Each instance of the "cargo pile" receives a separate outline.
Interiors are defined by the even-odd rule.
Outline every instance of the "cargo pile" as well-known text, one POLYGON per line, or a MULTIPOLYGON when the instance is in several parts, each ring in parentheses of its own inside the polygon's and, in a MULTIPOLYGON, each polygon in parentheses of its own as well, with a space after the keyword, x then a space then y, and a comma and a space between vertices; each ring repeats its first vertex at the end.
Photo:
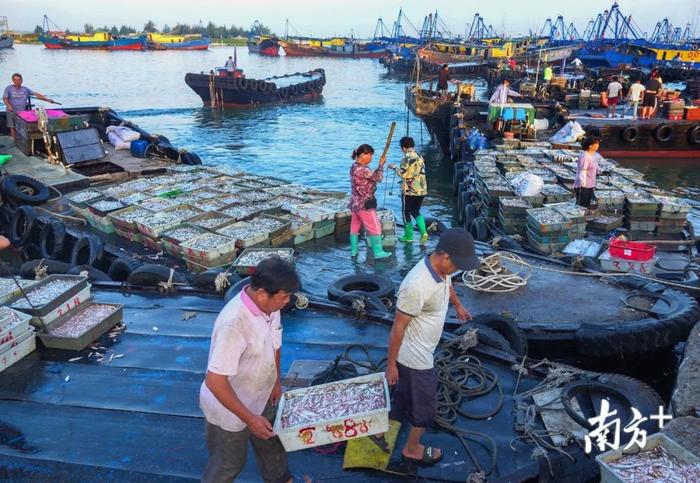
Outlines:
POLYGON ((231 264, 239 253, 246 248, 300 244, 316 238, 349 232, 350 220, 347 197, 344 193, 327 192, 273 178, 251 175, 227 166, 210 167, 177 165, 169 168, 169 173, 157 176, 140 178, 103 188, 93 187, 65 195, 76 213, 97 229, 169 254, 184 261, 190 270, 197 271, 231 264))

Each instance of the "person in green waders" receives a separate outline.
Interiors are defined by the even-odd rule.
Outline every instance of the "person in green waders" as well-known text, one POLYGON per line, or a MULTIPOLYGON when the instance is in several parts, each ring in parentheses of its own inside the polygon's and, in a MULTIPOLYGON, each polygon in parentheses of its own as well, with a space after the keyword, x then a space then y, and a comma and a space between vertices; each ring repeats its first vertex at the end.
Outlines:
POLYGON ((413 242, 414 225, 413 218, 420 231, 420 245, 426 245, 429 236, 427 230, 425 220, 420 211, 424 198, 427 194, 427 184, 425 172, 425 164, 422 156, 415 151, 415 143, 412 137, 407 136, 400 139, 400 146, 404 154, 399 167, 390 163, 389 168, 394 169, 401 179, 402 189, 402 201, 404 228, 404 235, 398 240, 405 243, 413 242))

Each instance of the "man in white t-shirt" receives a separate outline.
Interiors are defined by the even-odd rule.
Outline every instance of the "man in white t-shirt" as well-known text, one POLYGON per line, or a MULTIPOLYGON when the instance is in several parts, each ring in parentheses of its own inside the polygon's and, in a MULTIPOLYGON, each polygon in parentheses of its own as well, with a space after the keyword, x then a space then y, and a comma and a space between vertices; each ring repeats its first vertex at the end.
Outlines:
POLYGON ((407 420, 411 426, 406 444, 402 450, 402 459, 415 464, 432 465, 441 460, 443 455, 440 449, 422 445, 419 440, 433 420, 437 407, 437 379, 434 369, 433 354, 440 340, 449 303, 453 304, 456 309, 458 318, 463 321, 471 319, 471 315, 463 306, 452 287, 450 275, 458 270, 473 270, 481 264, 475 254, 474 241, 470 233, 462 228, 452 228, 443 233, 434 252, 414 266, 404 279, 399 289, 397 300, 397 309, 390 336, 386 372, 388 383, 396 386, 392 398, 392 406, 389 418, 400 421, 407 420))
POLYGON ((616 108, 619 103, 621 94, 623 88, 622 84, 618 81, 618 77, 614 76, 612 81, 608 84, 607 89, 607 99, 609 114, 608 112, 608 117, 612 118, 616 117, 616 108))
POLYGON ((257 267, 248 285, 226 305, 215 321, 212 336, 206 377, 200 389, 200 405, 206 420, 205 432, 209 456, 202 482, 232 482, 246 465, 248 441, 253 447, 262 478, 266 482, 280 483, 293 481, 288 468, 286 451, 272 429, 276 405, 282 394, 280 378, 280 352, 282 337, 280 310, 289 303, 291 295, 299 289, 299 278, 291 264, 275 256, 262 261, 257 267))
POLYGON ((637 78, 635 82, 630 86, 627 97, 627 104, 624 111, 622 115, 624 117, 629 109, 632 109, 633 120, 637 120, 638 116, 638 106, 642 99, 642 95, 645 90, 645 86, 641 83, 641 78, 637 78))

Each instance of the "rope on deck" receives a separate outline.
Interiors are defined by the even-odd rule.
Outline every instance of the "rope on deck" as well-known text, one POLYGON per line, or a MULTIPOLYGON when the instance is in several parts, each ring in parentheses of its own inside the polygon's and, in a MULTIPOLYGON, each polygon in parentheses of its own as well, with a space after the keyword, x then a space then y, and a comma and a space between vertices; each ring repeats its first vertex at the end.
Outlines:
POLYGON ((525 286, 534 268, 517 255, 507 252, 497 252, 482 259, 479 269, 463 272, 462 279, 466 286, 476 291, 490 293, 498 293, 511 292, 525 286), (503 265, 503 261, 510 261, 519 265, 524 268, 520 273, 514 273, 503 265))

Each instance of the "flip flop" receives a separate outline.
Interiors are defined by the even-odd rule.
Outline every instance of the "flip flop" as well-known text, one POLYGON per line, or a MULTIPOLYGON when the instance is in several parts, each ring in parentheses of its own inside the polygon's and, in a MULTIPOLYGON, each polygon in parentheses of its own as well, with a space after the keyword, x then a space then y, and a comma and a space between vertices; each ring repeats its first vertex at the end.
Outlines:
POLYGON ((402 459, 407 462, 423 466, 431 466, 436 464, 442 459, 443 455, 442 450, 438 457, 433 456, 435 448, 429 446, 425 446, 422 459, 418 460, 419 459, 409 458, 402 454, 402 459))

